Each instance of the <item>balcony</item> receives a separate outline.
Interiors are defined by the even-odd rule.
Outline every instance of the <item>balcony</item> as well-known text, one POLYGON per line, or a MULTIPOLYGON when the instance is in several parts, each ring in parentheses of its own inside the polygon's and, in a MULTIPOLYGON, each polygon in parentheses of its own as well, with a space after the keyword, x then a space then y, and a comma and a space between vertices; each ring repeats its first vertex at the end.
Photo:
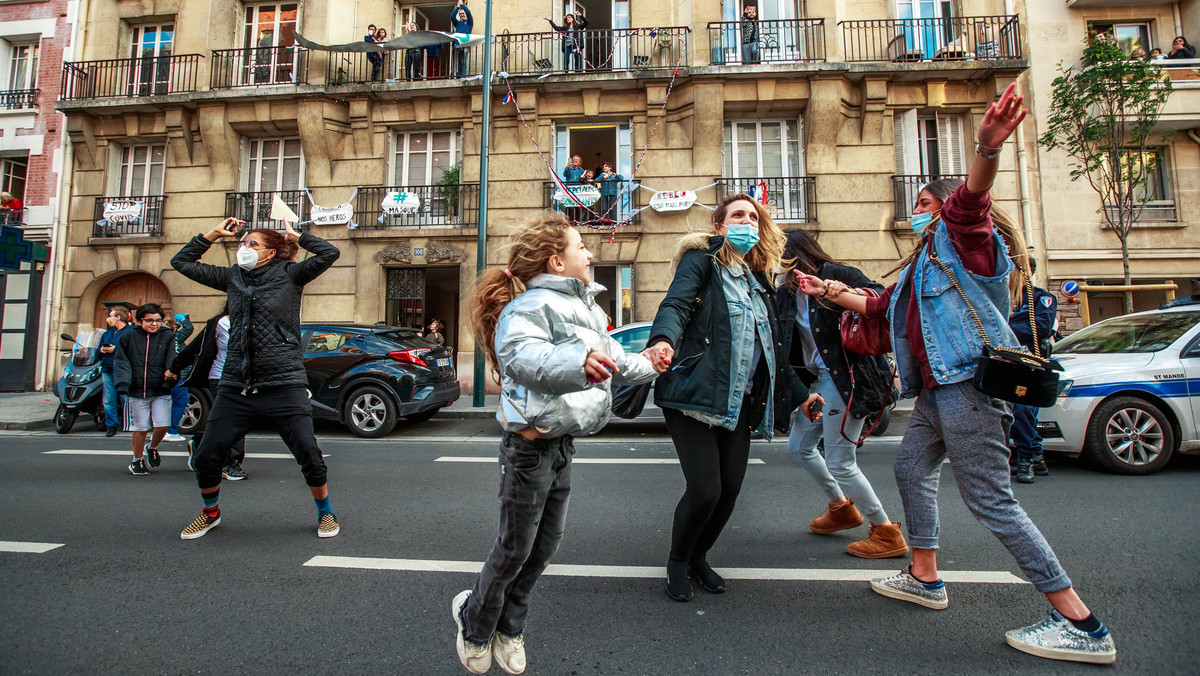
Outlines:
POLYGON ((249 229, 267 229, 286 230, 284 221, 271 219, 270 215, 274 197, 278 194, 283 202, 299 216, 300 221, 308 221, 309 201, 305 190, 289 190, 285 191, 249 192, 227 193, 225 213, 246 223, 249 229))
POLYGON ((1155 132, 1184 131, 1200 126, 1200 59, 1182 59, 1178 60, 1165 60, 1154 62, 1162 68, 1162 74, 1171 79, 1172 91, 1154 128, 1155 132))
POLYGON ((684 27, 664 27, 660 28, 608 29, 585 30, 581 38, 581 52, 568 61, 563 50, 563 36, 557 32, 496 35, 493 56, 496 70, 518 76, 523 75, 541 76, 553 74, 660 70, 669 73, 675 68, 689 66, 689 29, 684 27))
POLYGON ((95 203, 92 238, 110 238, 128 236, 162 236, 163 216, 163 207, 166 197, 160 196, 112 196, 96 198, 95 203))
POLYGON ((434 53, 425 49, 397 50, 377 53, 329 51, 326 75, 326 83, 330 85, 365 84, 376 82, 417 81, 422 80, 447 80, 461 77, 455 72, 460 53, 465 52, 465 77, 482 74, 482 50, 473 47, 461 50, 446 44, 434 53), (413 59, 409 61, 409 52, 413 52, 413 59), (376 61, 371 59, 375 56, 380 58, 376 61))
POLYGON ((356 197, 354 221, 360 229, 404 228, 460 228, 479 227, 479 201, 480 183, 469 183, 456 185, 399 186, 385 187, 381 186, 360 188, 356 197), (400 193, 407 193, 416 197, 418 201, 407 207, 400 207, 394 196, 400 193))
POLYGON ((1018 16, 955 17, 887 20, 840 21, 846 62, 887 62, 902 63, 1009 60, 1023 58, 1018 16))
POLYGON ((717 199, 721 200, 728 195, 739 193, 749 194, 760 200, 765 189, 765 203, 770 209, 772 218, 779 222, 817 222, 816 177, 806 176, 803 177, 761 177, 719 178, 717 185, 717 199))
POLYGON ((789 62, 825 62, 825 34, 824 19, 758 20, 758 41, 743 44, 740 21, 726 22, 712 22, 707 25, 712 52, 711 65, 752 65, 760 63, 789 62))
POLYGON ((161 95, 196 91, 198 66, 202 55, 186 54, 146 58, 139 58, 63 63, 61 98, 65 100, 161 95))
POLYGON ((26 89, 24 90, 10 90, 0 91, 0 109, 7 110, 24 110, 36 108, 36 100, 40 90, 38 89, 26 89))
POLYGON ((917 198, 924 186, 933 180, 946 179, 957 179, 966 180, 967 174, 945 174, 941 175, 892 175, 894 197, 895 221, 908 221, 917 198))
POLYGON ((213 51, 210 85, 213 90, 241 87, 287 84, 306 84, 309 51, 295 46, 282 46, 213 51))
POLYGON ((626 221, 634 225, 641 225, 640 213, 636 213, 642 206, 640 196, 642 191, 631 181, 607 181, 608 189, 601 194, 602 188, 599 184, 566 183, 577 200, 587 206, 579 206, 553 182, 543 182, 544 199, 543 208, 565 214, 571 221, 580 224, 601 227, 611 225, 610 220, 619 224, 626 221))

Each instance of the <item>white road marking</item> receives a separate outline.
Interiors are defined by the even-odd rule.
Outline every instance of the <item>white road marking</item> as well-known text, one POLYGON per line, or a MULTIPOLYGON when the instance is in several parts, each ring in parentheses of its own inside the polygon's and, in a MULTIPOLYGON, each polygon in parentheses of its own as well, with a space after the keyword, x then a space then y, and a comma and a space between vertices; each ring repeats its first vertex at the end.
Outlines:
MULTIPOLYGON (((644 465, 659 464, 668 464, 677 465, 679 460, 670 458, 581 458, 577 457, 572 460, 572 464, 640 464, 644 465)), ((497 457, 493 456, 489 457, 443 456, 435 459, 435 462, 476 463, 492 463, 497 462, 497 457)), ((760 459, 748 459, 748 465, 765 465, 764 461, 760 459)))
MULTIPOLYGON (((429 572, 478 573, 483 566, 482 562, 330 556, 315 556, 302 565, 312 567, 429 572)), ((893 569, 797 569, 775 568, 716 568, 717 572, 727 579, 748 580, 862 582, 893 574, 893 569)), ((621 566, 562 564, 550 564, 544 575, 577 577, 628 578, 665 578, 666 567, 646 566, 621 566)), ((957 571, 941 570, 941 577, 946 582, 965 583, 1030 584, 1023 579, 1007 571, 957 571)))
POLYGON ((64 546, 64 544, 31 542, 9 541, 0 541, 0 552, 27 553, 41 554, 64 546))
MULTIPOLYGON (((133 452, 129 449, 117 451, 105 450, 63 449, 52 451, 46 451, 42 454, 101 456, 131 456, 133 452)), ((250 459, 283 459, 294 460, 294 456, 289 453, 247 453, 246 457, 250 459)), ((188 452, 172 451, 160 451, 160 455, 167 457, 188 457, 188 452)), ((327 453, 322 457, 330 457, 327 453)))

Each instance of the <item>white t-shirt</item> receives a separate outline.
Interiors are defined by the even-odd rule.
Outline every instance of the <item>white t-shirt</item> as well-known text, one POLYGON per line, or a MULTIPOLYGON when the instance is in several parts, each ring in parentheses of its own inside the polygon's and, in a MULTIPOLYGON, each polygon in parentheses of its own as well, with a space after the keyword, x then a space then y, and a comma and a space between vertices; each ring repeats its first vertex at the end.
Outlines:
POLYGON ((216 337, 217 353, 208 376, 209 380, 219 380, 222 375, 227 353, 227 348, 230 325, 228 314, 219 320, 216 326, 216 337))

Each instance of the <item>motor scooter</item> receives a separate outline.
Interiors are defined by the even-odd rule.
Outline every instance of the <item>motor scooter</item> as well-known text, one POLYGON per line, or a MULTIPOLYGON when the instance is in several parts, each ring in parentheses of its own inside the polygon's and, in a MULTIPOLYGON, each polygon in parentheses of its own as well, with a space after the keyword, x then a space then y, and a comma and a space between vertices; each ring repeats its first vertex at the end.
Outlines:
POLYGON ((54 417, 54 426, 57 433, 64 434, 70 432, 80 412, 94 415, 96 429, 103 432, 106 428, 105 413, 103 402, 103 388, 100 344, 101 330, 82 332, 74 338, 67 334, 61 334, 62 339, 73 343, 63 377, 54 385, 53 392, 60 402, 54 417))

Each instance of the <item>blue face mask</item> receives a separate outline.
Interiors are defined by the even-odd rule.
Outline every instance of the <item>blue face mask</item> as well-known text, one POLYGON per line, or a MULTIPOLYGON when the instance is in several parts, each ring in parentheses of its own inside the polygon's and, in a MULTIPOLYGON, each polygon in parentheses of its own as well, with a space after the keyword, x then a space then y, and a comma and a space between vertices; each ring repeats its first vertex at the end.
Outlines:
POLYGON ((910 221, 914 232, 919 232, 924 228, 932 223, 934 216, 934 212, 923 212, 925 213, 912 214, 910 221))
POLYGON ((731 224, 727 226, 726 240, 740 255, 744 255, 750 251, 759 241, 759 230, 757 226, 752 224, 731 224))

